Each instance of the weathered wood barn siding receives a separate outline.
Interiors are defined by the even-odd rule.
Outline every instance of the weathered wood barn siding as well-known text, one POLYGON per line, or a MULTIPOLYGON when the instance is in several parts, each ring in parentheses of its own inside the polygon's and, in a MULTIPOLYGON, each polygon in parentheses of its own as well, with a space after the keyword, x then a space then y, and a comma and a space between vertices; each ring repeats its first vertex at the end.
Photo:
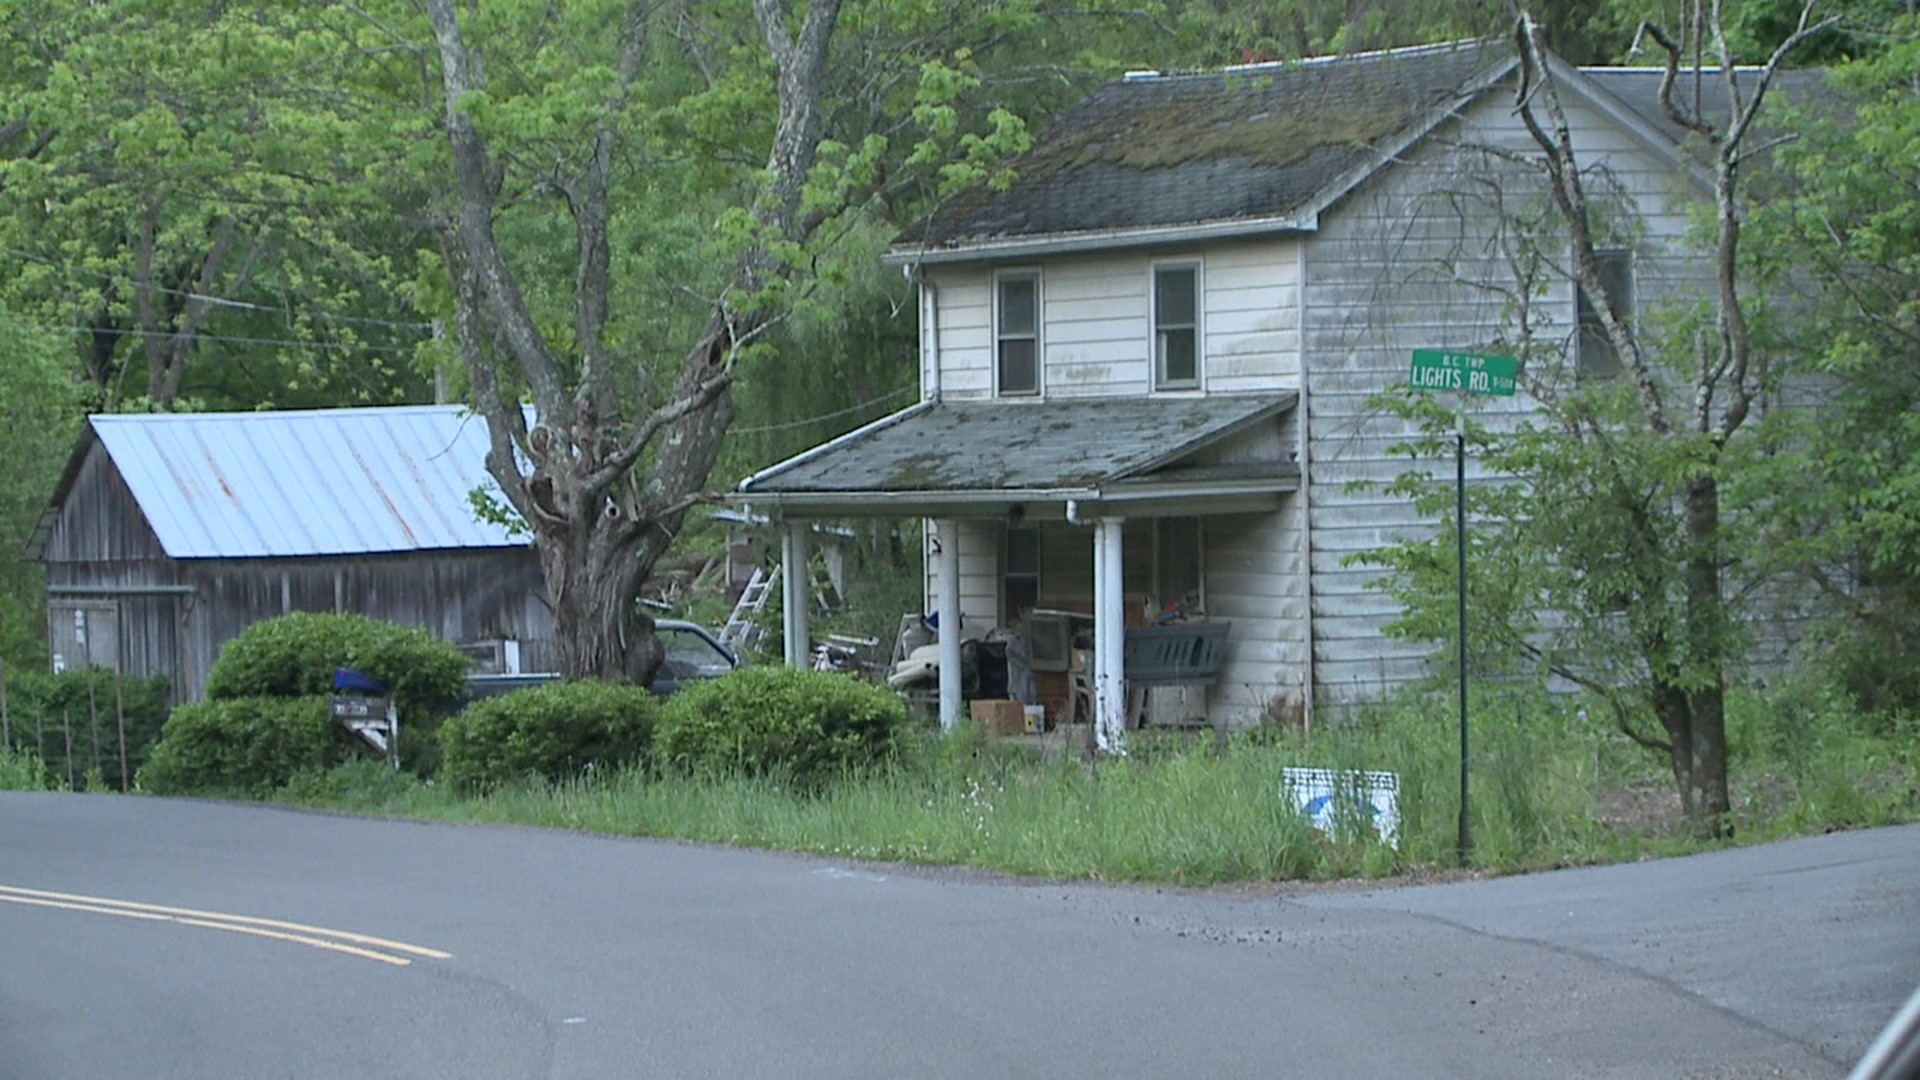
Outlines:
POLYGON ((82 460, 72 493, 54 523, 46 551, 50 642, 57 665, 86 667, 90 659, 111 663, 130 675, 173 675, 180 664, 182 617, 189 605, 180 565, 168 557, 103 446, 95 442, 82 460), (109 653, 77 651, 71 624, 74 612, 110 612, 115 626, 109 653))
MULTIPOLYGON (((1510 92, 1498 90, 1324 216, 1305 256, 1306 408, 1309 429, 1306 489, 1310 506, 1315 671, 1322 698, 1337 702, 1375 697, 1429 674, 1430 644, 1388 638, 1383 631, 1402 609, 1378 587, 1378 570, 1346 561, 1434 527, 1406 499, 1380 490, 1413 464, 1389 451, 1415 434, 1408 425, 1369 403, 1372 396, 1407 379, 1413 348, 1440 348, 1500 352, 1515 334, 1505 298, 1485 285, 1512 286, 1512 271, 1498 259, 1484 180, 1495 166, 1471 148, 1481 144, 1531 154, 1535 147, 1512 113, 1510 92)), ((1684 177, 1649 147, 1577 100, 1566 101, 1577 145, 1591 166, 1604 166, 1637 211, 1634 266, 1640 313, 1704 285, 1697 256, 1684 249, 1685 209, 1674 197, 1684 177)), ((1576 323, 1572 285, 1562 277, 1532 303, 1536 336, 1571 344, 1576 323)), ((1525 393, 1474 403, 1476 419, 1496 427, 1516 425, 1538 407, 1525 393)), ((1541 195, 1509 168, 1497 177, 1514 203, 1541 195)), ((1443 481, 1452 475, 1451 456, 1419 464, 1443 481)), ((1487 479, 1470 458, 1469 481, 1487 479)))
MULTIPOLYGON (((54 520, 44 548, 55 651, 60 653, 64 619, 77 607, 116 622, 112 660, 127 674, 169 676, 175 700, 193 700, 202 695, 207 674, 221 647, 253 622, 295 611, 348 612, 424 628, 455 644, 499 639, 520 641, 522 670, 552 669, 551 620, 537 558, 531 548, 454 549, 298 558, 170 559, 103 444, 95 441, 83 457, 73 483, 54 520)), ((82 666, 86 657, 61 657, 70 666, 82 666)))

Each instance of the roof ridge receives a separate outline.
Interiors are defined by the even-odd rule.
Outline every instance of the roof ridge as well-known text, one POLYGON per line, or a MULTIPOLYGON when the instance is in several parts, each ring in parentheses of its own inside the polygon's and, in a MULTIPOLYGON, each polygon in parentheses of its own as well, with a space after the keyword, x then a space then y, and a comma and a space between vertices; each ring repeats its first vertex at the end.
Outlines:
POLYGON ((1335 53, 1226 65, 1219 67, 1165 70, 1150 68, 1131 69, 1120 78, 1108 82, 1138 82, 1159 79, 1202 78, 1217 77, 1221 75, 1293 70, 1305 67, 1321 67, 1344 62, 1400 56, 1411 56, 1458 51, 1469 47, 1482 48, 1498 44, 1501 39, 1494 37, 1457 39, 1406 46, 1400 46, 1346 53, 1335 53))
POLYGON ((115 413, 95 413, 88 416, 88 421, 113 423, 130 422, 168 422, 217 419, 224 420, 267 419, 278 420, 296 417, 326 417, 335 418, 350 414, 378 414, 448 412, 472 409, 467 404, 447 404, 327 407, 295 409, 232 410, 209 412, 115 413))

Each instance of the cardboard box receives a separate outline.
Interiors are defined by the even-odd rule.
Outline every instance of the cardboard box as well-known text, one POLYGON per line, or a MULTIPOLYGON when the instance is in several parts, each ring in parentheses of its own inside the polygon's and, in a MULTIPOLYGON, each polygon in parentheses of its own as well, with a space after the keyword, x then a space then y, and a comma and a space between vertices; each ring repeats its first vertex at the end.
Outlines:
POLYGON ((1021 703, 1008 700, 976 700, 969 703, 972 719, 982 724, 989 735, 1007 735, 1024 733, 1026 726, 1026 718, 1021 703))

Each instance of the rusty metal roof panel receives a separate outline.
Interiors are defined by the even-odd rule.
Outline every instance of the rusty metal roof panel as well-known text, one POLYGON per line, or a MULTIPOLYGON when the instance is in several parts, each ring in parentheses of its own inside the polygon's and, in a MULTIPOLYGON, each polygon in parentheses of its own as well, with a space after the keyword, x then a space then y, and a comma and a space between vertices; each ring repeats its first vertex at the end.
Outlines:
POLYGON ((476 519, 469 494, 478 488, 499 493, 483 464, 489 441, 485 421, 457 405, 215 414, 103 415, 90 418, 91 426, 170 557, 177 558, 297 557, 522 546, 504 527, 476 519))

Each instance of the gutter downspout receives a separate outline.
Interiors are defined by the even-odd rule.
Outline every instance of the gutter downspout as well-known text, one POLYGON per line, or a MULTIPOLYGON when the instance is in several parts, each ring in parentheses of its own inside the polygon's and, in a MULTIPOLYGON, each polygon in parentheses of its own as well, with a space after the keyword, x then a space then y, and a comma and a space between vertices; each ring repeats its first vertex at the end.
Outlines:
POLYGON ((921 401, 926 402, 940 401, 942 388, 938 309, 938 284, 922 276, 920 281, 922 333, 923 341, 921 351, 921 401))
POLYGON ((1312 459, 1310 356, 1307 344, 1310 340, 1307 243, 1303 238, 1297 246, 1297 294, 1299 298, 1300 394, 1296 405, 1299 437, 1298 465, 1300 472, 1298 495, 1301 523, 1304 615, 1303 730, 1309 733, 1313 730, 1317 682, 1315 658, 1313 538, 1312 487, 1311 465, 1312 459))

